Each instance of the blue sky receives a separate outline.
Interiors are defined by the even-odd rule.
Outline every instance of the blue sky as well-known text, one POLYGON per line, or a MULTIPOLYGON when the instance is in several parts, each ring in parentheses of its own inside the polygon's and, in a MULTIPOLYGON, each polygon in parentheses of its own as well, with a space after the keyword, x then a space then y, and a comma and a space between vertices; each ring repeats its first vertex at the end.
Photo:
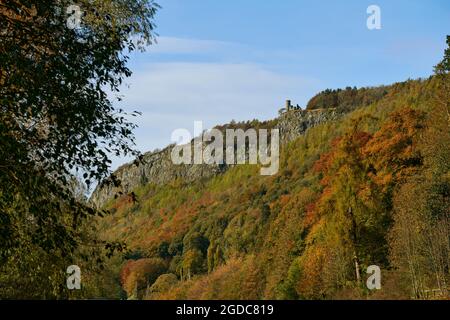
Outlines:
MULTIPOLYGON (((136 132, 137 146, 143 153, 170 144, 171 131, 178 128, 186 128, 192 132, 194 120, 202 120, 206 128, 232 120, 267 119, 276 117, 278 110, 288 98, 302 106, 316 93, 327 88, 372 86, 428 76, 432 73, 432 67, 441 59, 445 46, 445 36, 450 33, 450 0, 414 0, 366 1, 362 0, 318 1, 282 0, 278 1, 236 0, 158 0, 162 7, 155 18, 159 40, 144 53, 133 53, 129 62, 133 75, 127 81, 121 93, 124 99, 120 106, 128 110, 138 110, 144 114, 136 120, 139 126, 136 132), (377 4, 381 10, 381 30, 369 30, 366 25, 368 5, 377 4)), ((113 167, 130 159, 114 159, 113 167)))

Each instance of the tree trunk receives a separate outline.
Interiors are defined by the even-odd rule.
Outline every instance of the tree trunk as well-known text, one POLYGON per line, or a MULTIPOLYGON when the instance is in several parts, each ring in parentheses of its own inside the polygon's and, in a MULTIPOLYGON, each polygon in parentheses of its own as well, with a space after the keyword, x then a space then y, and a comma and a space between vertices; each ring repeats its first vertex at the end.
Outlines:
POLYGON ((360 277, 359 262, 355 251, 354 256, 355 272, 356 276, 356 280, 359 284, 361 279, 360 277))
POLYGON ((359 284, 360 283, 361 277, 360 278, 359 261, 356 248, 357 244, 357 231, 355 218, 351 207, 349 207, 348 212, 351 219, 352 226, 351 229, 351 236, 353 244, 354 251, 353 252, 353 256, 355 268, 355 272, 356 280, 359 284))

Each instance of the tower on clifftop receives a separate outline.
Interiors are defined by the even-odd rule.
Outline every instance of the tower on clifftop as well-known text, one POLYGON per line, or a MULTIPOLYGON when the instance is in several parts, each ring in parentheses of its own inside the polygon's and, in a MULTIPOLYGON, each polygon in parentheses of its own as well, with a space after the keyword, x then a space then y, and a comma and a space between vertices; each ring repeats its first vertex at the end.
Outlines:
POLYGON ((285 105, 286 111, 292 110, 291 109, 292 105, 291 104, 291 100, 286 100, 286 104, 285 105))

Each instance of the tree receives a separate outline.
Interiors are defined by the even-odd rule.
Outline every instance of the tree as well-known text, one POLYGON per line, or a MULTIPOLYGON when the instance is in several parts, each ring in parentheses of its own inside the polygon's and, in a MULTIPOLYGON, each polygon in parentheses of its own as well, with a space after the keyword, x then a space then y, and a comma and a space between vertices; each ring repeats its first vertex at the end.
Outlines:
POLYGON ((446 40, 447 46, 448 46, 444 52, 444 56, 441 62, 440 62, 436 65, 434 70, 436 75, 441 75, 448 74, 450 71, 450 35, 446 35, 446 40))
POLYGON ((148 298, 153 299, 157 298, 160 293, 168 292, 172 287, 176 285, 178 281, 177 276, 171 273, 167 273, 169 274, 164 274, 160 275, 149 289, 148 294, 145 298, 148 298))
POLYGON ((298 260, 298 293, 302 296, 318 298, 331 295, 351 282, 361 285, 361 271, 367 266, 371 264, 387 265, 387 259, 388 247, 385 239, 390 219, 388 203, 385 199, 385 193, 374 178, 373 173, 374 162, 366 153, 367 146, 371 144, 378 132, 374 136, 359 129, 364 118, 358 117, 352 121, 350 127, 345 134, 334 141, 330 152, 322 155, 313 168, 322 176, 321 183, 323 187, 320 197, 311 211, 307 213, 308 223, 312 225, 306 240, 306 249, 298 260))
POLYGON ((434 70, 437 77, 441 80, 440 84, 441 88, 438 92, 438 100, 436 103, 444 107, 447 115, 447 121, 450 121, 450 35, 447 35, 447 39, 446 41, 448 46, 445 50, 443 60, 435 66, 434 70))
MULTIPOLYGON (((137 0, 112 1, 106 0, 78 1, 83 14, 79 28, 72 29, 67 26, 66 8, 72 3, 66 0, 50 1, 5 0, 0 3, 0 232, 0 268, 7 266, 29 252, 39 252, 60 263, 71 259, 82 239, 80 226, 85 218, 99 213, 88 205, 77 200, 69 187, 72 175, 78 171, 88 186, 103 179, 109 174, 110 154, 137 154, 133 147, 133 124, 126 119, 126 115, 122 110, 114 108, 106 90, 117 93, 124 78, 132 74, 126 66, 128 58, 126 54, 153 41, 153 19, 157 6, 153 1, 137 0), (133 39, 139 40, 137 45, 133 39)), ((59 284, 47 289, 56 297, 62 292, 59 284)), ((27 270, 19 270, 26 280, 27 270)))
POLYGON ((200 250, 196 249, 191 249, 184 253, 180 271, 181 279, 191 279, 191 276, 195 274, 201 273, 205 271, 205 261, 204 256, 200 250))
POLYGON ((386 189, 393 184, 402 182, 402 179, 416 171, 421 166, 423 161, 421 153, 417 145, 417 141, 424 128, 425 112, 407 107, 391 113, 388 119, 378 131, 364 149, 364 155, 370 159, 372 175, 379 185, 386 189))
POLYGON ((167 269, 167 265, 161 258, 145 258, 134 261, 132 260, 127 262, 121 272, 121 279, 122 285, 129 298, 142 298, 158 277, 164 273, 167 269))
POLYGON ((423 129, 414 140, 416 152, 420 151, 422 162, 421 170, 415 170, 405 177, 405 182, 394 196, 393 202, 394 208, 394 224, 390 232, 391 260, 397 271, 408 280, 412 295, 417 298, 427 298, 429 289, 437 290, 444 297, 448 297, 448 284, 450 280, 450 220, 449 216, 450 208, 450 152, 448 147, 450 143, 450 120, 449 116, 450 100, 449 95, 450 37, 446 36, 448 47, 445 51, 443 60, 435 68, 436 75, 429 90, 433 90, 433 98, 427 106, 428 114, 422 118, 423 129))

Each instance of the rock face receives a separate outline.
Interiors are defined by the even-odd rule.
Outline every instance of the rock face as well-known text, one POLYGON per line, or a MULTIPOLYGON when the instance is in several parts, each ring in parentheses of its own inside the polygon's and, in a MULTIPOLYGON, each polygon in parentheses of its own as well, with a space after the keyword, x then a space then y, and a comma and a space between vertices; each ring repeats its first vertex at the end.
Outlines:
MULTIPOLYGON (((176 165, 171 162, 171 151, 173 146, 169 146, 161 151, 145 153, 142 158, 142 163, 138 165, 131 163, 125 164, 115 171, 114 174, 121 182, 121 188, 116 188, 111 184, 105 184, 98 186, 91 197, 91 201, 97 206, 101 207, 116 194, 120 191, 124 193, 130 192, 137 187, 152 183, 158 185, 165 184, 176 179, 181 179, 187 183, 219 174, 227 170, 228 165, 206 165, 208 164, 176 165)), ((281 144, 291 141, 305 133, 308 128, 312 127, 325 122, 335 120, 342 115, 336 109, 324 109, 310 110, 291 109, 279 115, 277 127, 280 131, 281 144)))
POLYGON ((138 165, 135 163, 129 163, 121 166, 113 173, 121 182, 120 188, 113 187, 113 184, 105 184, 98 186, 92 195, 91 200, 95 205, 101 207, 116 194, 120 191, 124 193, 130 192, 137 187, 152 183, 157 185, 161 185, 177 179, 181 179, 185 182, 190 182, 218 174, 226 170, 225 165, 208 165, 204 164, 194 165, 184 165, 186 164, 176 165, 171 162, 171 155, 172 145, 160 151, 145 153, 142 158, 142 162, 138 165))
POLYGON ((307 131, 307 129, 313 127, 322 123, 338 119, 343 114, 332 108, 327 109, 306 110, 296 109, 292 109, 281 114, 278 119, 278 127, 280 131, 280 135, 281 143, 285 143, 293 140, 307 131))

